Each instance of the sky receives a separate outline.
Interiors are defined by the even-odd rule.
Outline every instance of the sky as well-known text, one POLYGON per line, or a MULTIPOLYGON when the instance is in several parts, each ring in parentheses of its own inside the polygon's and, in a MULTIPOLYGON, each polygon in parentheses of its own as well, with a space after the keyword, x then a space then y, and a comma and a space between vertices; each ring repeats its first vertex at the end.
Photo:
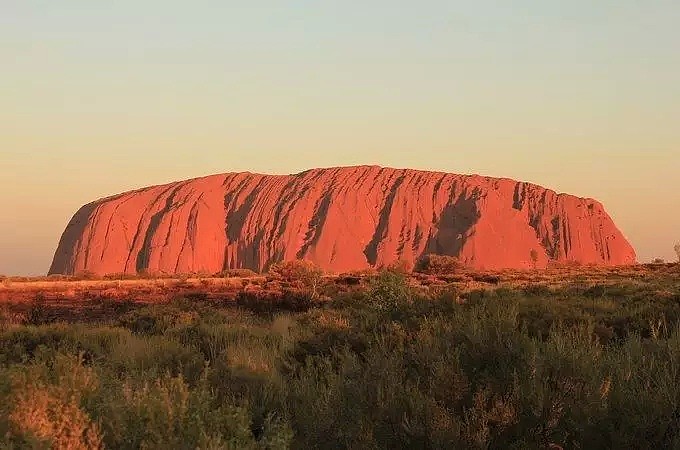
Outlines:
POLYGON ((674 259, 673 243, 680 241, 680 57, 680 3, 676 0, 551 0, 459 1, 455 0, 229 1, 75 1, 0 0, 0 275, 45 274, 65 225, 81 205, 105 196, 140 187, 209 174, 236 171, 295 173, 309 168, 365 164, 500 176, 533 182, 555 190, 599 199, 636 249, 642 263, 657 257, 674 259))

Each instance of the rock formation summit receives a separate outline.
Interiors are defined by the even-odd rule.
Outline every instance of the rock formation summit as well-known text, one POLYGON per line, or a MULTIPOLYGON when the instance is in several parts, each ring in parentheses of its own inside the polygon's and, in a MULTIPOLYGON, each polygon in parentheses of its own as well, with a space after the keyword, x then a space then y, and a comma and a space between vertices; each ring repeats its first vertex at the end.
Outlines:
POLYGON ((88 270, 99 274, 142 271, 171 273, 216 272, 233 268, 249 268, 260 272, 280 260, 307 259, 328 270, 338 272, 382 266, 400 260, 413 262, 428 252, 457 256, 464 264, 478 269, 525 268, 533 266, 532 255, 537 255, 539 268, 552 261, 607 265, 633 264, 636 253, 598 201, 558 193, 529 183, 479 176, 365 166, 309 170, 295 175, 268 175, 245 173, 222 174, 141 189, 95 201, 82 207, 72 218, 62 236, 49 273, 70 274, 88 270))

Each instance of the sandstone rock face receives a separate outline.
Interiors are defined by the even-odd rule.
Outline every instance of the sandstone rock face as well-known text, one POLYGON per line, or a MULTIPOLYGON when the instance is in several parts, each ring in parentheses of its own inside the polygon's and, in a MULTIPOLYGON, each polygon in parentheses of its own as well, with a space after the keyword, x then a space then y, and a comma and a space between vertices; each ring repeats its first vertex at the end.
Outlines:
POLYGON ((466 264, 479 269, 532 267, 531 250, 537 251, 539 268, 551 261, 620 265, 635 263, 635 252, 598 201, 560 194, 535 185, 506 179, 364 166, 310 170, 294 175, 266 175, 246 173, 223 174, 142 189, 99 200, 82 207, 66 226, 49 273, 70 274, 86 270, 101 274, 144 271, 173 273, 216 272, 231 268, 249 268, 260 272, 279 260, 308 259, 330 271, 341 272, 386 265, 399 260, 413 262, 426 253, 454 255, 466 264))

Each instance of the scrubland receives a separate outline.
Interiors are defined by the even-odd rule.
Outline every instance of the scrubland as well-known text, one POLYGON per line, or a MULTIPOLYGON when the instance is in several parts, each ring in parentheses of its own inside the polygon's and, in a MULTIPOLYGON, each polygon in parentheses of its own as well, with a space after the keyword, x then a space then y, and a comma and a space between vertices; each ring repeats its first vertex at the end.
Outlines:
POLYGON ((542 271, 404 273, 398 266, 376 272, 326 276, 310 267, 277 270, 266 277, 248 273, 161 279, 5 279, 0 285, 0 448, 216 449, 221 448, 515 448, 519 449, 680 448, 680 265, 658 265, 607 269, 588 267, 559 268, 542 271))

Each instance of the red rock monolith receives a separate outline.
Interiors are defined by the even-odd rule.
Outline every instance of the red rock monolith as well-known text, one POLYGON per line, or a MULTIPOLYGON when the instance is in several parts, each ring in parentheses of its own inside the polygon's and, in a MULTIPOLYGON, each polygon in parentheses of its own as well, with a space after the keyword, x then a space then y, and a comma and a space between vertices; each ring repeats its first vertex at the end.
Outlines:
POLYGON ((478 269, 533 268, 532 249, 538 253, 537 266, 544 266, 552 261, 607 265, 633 264, 636 253, 598 201, 558 193, 532 184, 503 179, 414 170, 361 166, 310 170, 294 175, 266 175, 246 173, 229 173, 141 189, 99 200, 82 207, 74 216, 63 233, 49 273, 71 274, 87 270, 98 274, 141 271, 175 273, 216 272, 232 268, 249 268, 260 272, 279 260, 308 259, 330 271, 339 272, 382 266, 401 260, 412 263, 427 252, 457 256, 464 264, 478 269))

